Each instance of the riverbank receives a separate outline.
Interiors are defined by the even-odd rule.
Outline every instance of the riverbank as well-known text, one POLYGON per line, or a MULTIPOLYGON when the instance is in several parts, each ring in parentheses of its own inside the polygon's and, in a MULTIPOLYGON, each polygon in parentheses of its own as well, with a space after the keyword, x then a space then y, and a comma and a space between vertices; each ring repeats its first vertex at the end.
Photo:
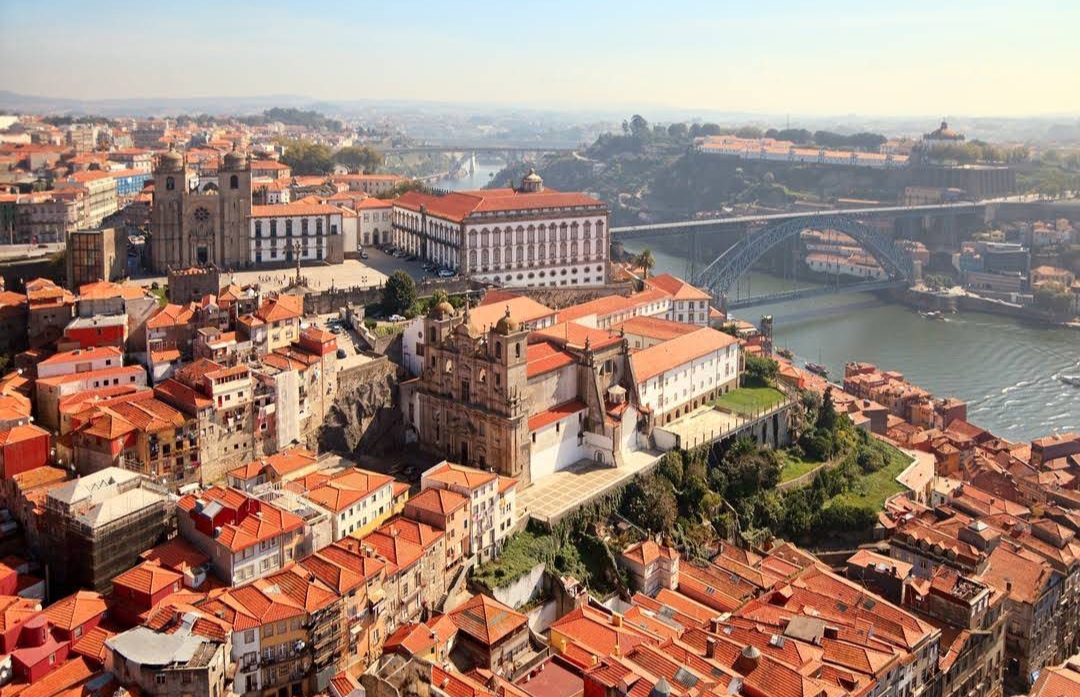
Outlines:
POLYGON ((964 311, 998 315, 1045 326, 1080 329, 1080 323, 1064 321, 1050 314, 1028 307, 967 293, 947 294, 911 289, 892 289, 880 292, 888 301, 914 308, 923 311, 958 312, 964 311))
MULTIPOLYGON (((936 321, 925 319, 911 306, 897 302, 886 296, 865 293, 808 298, 743 310, 743 318, 756 323, 757 316, 768 314, 775 318, 774 345, 794 351, 799 365, 808 360, 826 366, 832 376, 842 376, 845 362, 868 361, 903 373, 908 379, 938 395, 954 396, 968 402, 968 420, 1012 441, 1027 441, 1057 430, 1068 430, 1080 422, 1080 389, 1061 382, 1060 376, 1080 373, 1080 351, 1075 330, 1055 324, 968 309, 936 321)), ((689 265, 678 242, 658 238, 635 240, 626 245, 628 253, 651 247, 656 261, 654 272, 685 276, 689 265)), ((752 271, 747 283, 755 295, 790 290, 791 281, 752 271)))

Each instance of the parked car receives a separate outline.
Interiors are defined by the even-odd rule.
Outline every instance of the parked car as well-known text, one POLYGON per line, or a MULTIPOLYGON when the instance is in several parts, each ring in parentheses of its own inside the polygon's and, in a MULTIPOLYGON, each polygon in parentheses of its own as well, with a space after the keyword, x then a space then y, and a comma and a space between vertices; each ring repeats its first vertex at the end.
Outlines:
POLYGON ((407 320, 404 316, 397 314, 393 314, 387 319, 391 322, 402 322, 407 320))
POLYGON ((438 276, 442 278, 447 278, 457 276, 456 272, 450 269, 440 269, 438 272, 438 276))
POLYGON ((369 258, 369 257, 368 253, 364 250, 360 250, 359 254, 360 258, 365 260, 369 258))

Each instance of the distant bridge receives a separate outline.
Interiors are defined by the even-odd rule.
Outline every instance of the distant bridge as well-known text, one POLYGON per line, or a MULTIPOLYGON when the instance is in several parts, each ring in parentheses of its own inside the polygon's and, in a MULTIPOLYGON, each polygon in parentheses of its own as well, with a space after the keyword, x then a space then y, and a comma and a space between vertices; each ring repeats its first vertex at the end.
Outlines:
POLYGON ((703 219, 612 227, 610 231, 613 237, 624 239, 680 234, 698 231, 710 231, 771 224, 798 219, 814 220, 835 216, 862 219, 885 218, 920 218, 985 212, 988 206, 995 205, 989 202, 981 201, 905 206, 889 206, 868 208, 838 209, 743 216, 736 216, 727 218, 703 219))
POLYGON ((552 146, 547 146, 540 144, 516 144, 498 145, 489 143, 480 145, 476 144, 430 144, 387 148, 383 153, 385 156, 423 153, 448 152, 495 154, 552 153, 562 154, 574 152, 574 147, 552 146))

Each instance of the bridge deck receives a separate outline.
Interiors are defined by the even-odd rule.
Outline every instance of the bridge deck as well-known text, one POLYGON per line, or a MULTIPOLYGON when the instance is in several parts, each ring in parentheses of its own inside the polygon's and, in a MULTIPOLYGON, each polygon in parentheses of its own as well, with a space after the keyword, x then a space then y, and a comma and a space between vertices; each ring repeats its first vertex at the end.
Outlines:
POLYGON ((765 224, 790 220, 831 216, 845 216, 858 218, 941 215, 976 211, 986 206, 986 202, 962 202, 956 203, 909 206, 896 206, 848 209, 826 209, 818 211, 810 211, 683 221, 612 227, 610 231, 614 236, 628 236, 719 227, 765 224))

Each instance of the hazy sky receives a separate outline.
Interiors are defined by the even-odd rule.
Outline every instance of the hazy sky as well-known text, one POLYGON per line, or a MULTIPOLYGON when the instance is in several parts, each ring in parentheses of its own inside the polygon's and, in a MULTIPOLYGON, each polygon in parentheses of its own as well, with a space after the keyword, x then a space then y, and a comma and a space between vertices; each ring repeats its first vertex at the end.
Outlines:
POLYGON ((884 2, 877 0, 696 0, 688 2, 583 0, 436 0, 242 2, 68 0, 0 0, 0 88, 22 93, 85 98, 296 94, 321 99, 409 99, 506 103, 563 109, 652 105, 690 109, 803 114, 921 115, 956 114, 979 115, 1080 114, 1080 0, 952 0, 884 2))

